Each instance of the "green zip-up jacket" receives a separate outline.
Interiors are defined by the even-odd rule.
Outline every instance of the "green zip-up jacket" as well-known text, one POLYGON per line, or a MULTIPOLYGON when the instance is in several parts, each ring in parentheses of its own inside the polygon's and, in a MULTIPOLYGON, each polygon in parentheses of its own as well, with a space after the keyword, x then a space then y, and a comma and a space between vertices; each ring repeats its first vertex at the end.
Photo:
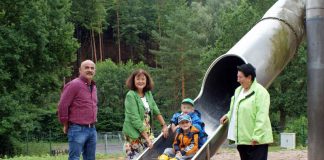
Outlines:
MULTIPOLYGON (((123 126, 123 133, 129 137, 133 139, 136 139, 140 137, 142 132, 145 130, 144 123, 143 125, 144 119, 144 114, 145 112, 144 105, 138 94, 135 91, 131 90, 126 94, 125 103, 124 102, 125 107, 125 118, 123 126)), ((151 118, 153 118, 153 115, 157 115, 161 114, 153 98, 151 91, 147 91, 146 93, 145 91, 145 96, 148 102, 151 112, 151 118)))
POLYGON ((272 129, 270 120, 269 115, 270 97, 268 91, 261 85, 260 85, 255 79, 250 88, 250 93, 243 98, 238 104, 237 113, 232 113, 234 105, 235 99, 237 99, 242 89, 242 86, 238 87, 235 91, 234 95, 231 99, 230 109, 227 115, 229 122, 232 114, 236 114, 236 122, 234 130, 236 134, 236 144, 241 145, 251 145, 252 140, 256 140, 260 144, 266 144, 273 143, 272 129))

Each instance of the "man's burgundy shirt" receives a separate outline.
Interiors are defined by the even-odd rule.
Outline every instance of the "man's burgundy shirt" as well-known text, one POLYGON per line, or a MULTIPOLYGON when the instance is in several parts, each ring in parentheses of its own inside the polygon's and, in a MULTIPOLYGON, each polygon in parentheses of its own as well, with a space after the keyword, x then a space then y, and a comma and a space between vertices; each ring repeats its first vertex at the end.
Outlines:
POLYGON ((97 88, 93 80, 90 85, 84 77, 78 77, 65 85, 62 93, 58 107, 58 116, 61 123, 66 122, 83 125, 95 123, 97 120, 97 88))

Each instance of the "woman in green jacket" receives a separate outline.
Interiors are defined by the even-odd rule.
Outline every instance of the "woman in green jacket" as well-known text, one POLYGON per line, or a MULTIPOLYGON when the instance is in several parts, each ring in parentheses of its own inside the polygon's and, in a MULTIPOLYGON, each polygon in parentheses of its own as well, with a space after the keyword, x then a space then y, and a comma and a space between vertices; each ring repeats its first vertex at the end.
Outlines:
POLYGON ((154 136, 151 129, 151 119, 154 115, 160 123, 162 127, 162 132, 164 137, 167 138, 168 134, 168 129, 166 124, 153 98, 151 91, 153 88, 153 81, 149 74, 143 69, 140 69, 133 72, 127 79, 126 84, 129 90, 126 96, 125 101, 125 118, 123 126, 123 132, 125 136, 126 144, 125 142, 126 159, 135 159, 146 147, 152 148, 154 136))
POLYGON ((240 154, 241 160, 267 160, 268 148, 268 144, 273 142, 272 130, 269 115, 270 97, 268 91, 261 85, 255 80, 256 73, 255 72, 255 68, 250 64, 244 64, 238 67, 237 80, 241 85, 235 91, 234 95, 231 99, 230 109, 229 112, 220 119, 221 124, 227 123, 229 120, 228 139, 234 141, 240 154))

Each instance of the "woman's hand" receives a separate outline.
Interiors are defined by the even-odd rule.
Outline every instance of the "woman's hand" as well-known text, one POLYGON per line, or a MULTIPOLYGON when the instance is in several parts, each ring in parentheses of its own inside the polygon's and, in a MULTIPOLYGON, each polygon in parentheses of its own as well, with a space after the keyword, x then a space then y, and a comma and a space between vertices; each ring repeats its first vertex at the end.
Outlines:
POLYGON ((161 124, 163 128, 162 127, 162 131, 164 138, 167 138, 168 136, 168 128, 161 114, 160 114, 156 116, 158 117, 157 118, 160 123, 161 124))
POLYGON ((257 145, 259 143, 255 140, 252 140, 251 143, 252 146, 257 145))
POLYGON ((168 127, 164 124, 162 129, 163 137, 166 138, 168 137, 168 127))
POLYGON ((153 144, 151 139, 148 138, 146 141, 147 141, 147 145, 149 149, 152 149, 153 148, 153 144))
POLYGON ((220 124, 224 124, 228 122, 228 118, 227 115, 224 115, 220 120, 220 124))
POLYGON ((148 134, 144 131, 141 133, 142 136, 145 140, 147 144, 147 145, 150 149, 153 148, 153 143, 148 134))

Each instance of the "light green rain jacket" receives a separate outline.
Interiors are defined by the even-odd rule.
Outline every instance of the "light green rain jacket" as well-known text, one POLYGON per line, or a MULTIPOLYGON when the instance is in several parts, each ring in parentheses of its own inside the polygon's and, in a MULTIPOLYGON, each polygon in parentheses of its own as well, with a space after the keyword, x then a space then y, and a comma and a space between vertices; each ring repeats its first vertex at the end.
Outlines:
POLYGON ((269 116, 270 96, 266 89, 254 80, 250 88, 250 93, 244 98, 240 101, 237 108, 236 113, 232 113, 234 105, 235 99, 238 98, 242 88, 242 86, 238 87, 235 91, 234 95, 231 99, 230 109, 227 115, 230 123, 231 114, 236 114, 236 122, 234 130, 236 134, 236 144, 241 145, 251 145, 252 140, 256 140, 260 144, 266 144, 273 143, 273 139, 272 130, 271 124, 269 116))

